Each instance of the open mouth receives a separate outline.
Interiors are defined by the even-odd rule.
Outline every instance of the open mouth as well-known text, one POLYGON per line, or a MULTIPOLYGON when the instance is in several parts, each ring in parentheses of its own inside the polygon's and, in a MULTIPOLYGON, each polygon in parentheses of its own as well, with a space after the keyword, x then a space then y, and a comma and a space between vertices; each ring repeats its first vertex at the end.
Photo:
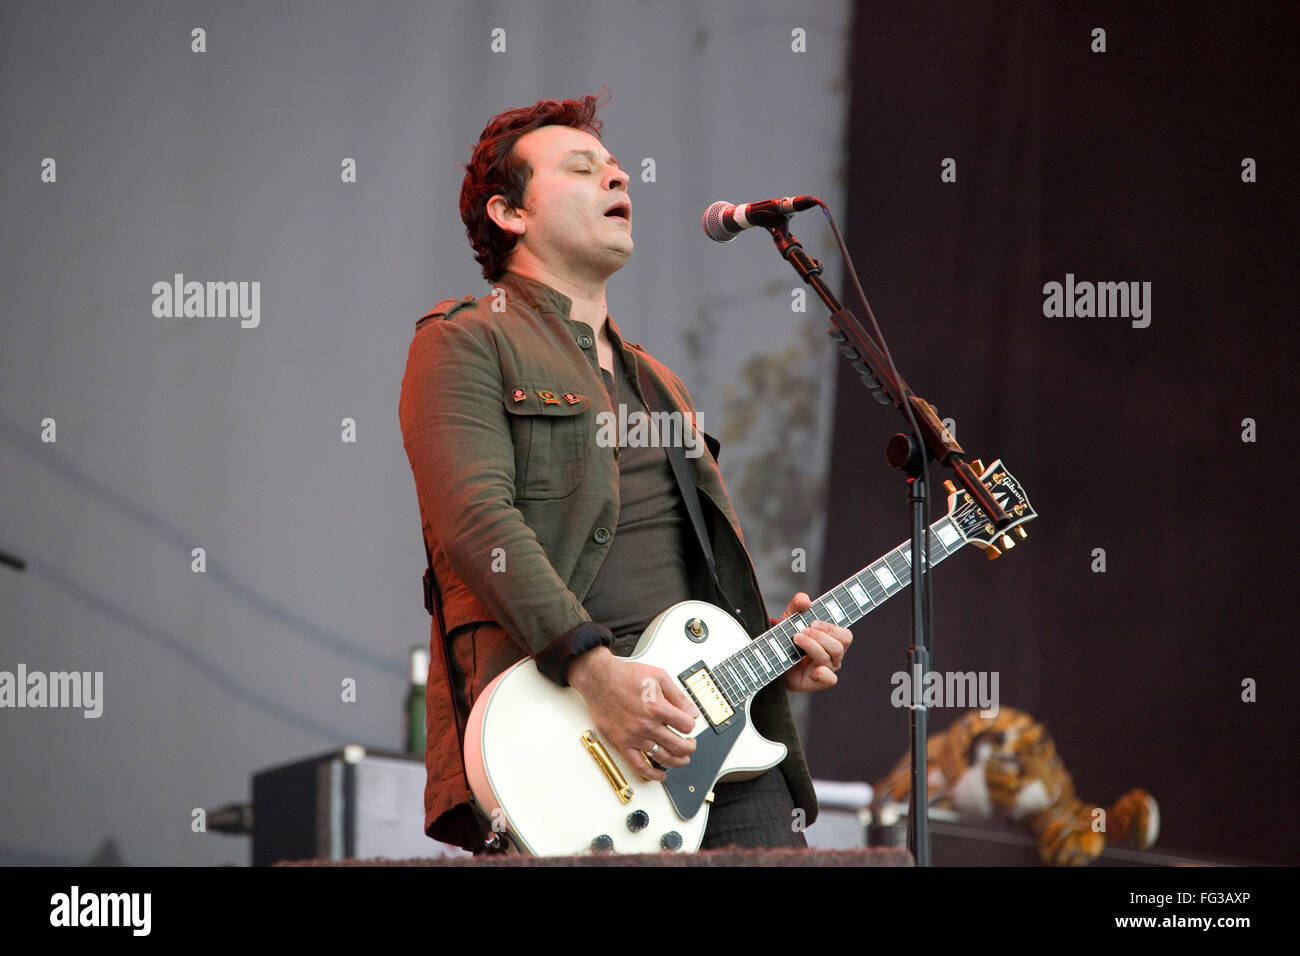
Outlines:
POLYGON ((615 205, 605 212, 605 218, 618 218, 630 222, 630 203, 623 202, 615 205))

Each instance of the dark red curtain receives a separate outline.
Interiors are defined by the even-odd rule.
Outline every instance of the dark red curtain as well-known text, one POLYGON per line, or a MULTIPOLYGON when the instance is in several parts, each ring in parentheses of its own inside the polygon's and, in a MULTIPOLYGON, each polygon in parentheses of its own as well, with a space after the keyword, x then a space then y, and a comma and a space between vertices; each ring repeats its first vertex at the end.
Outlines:
MULTIPOLYGON (((991 564, 973 547, 936 570, 936 670, 998 671, 1001 704, 1030 711, 1047 724, 1083 798, 1107 804, 1130 787, 1147 787, 1161 804, 1165 849, 1299 864, 1296 583, 1291 485, 1296 473, 1297 267, 1297 14, 1293 4, 916 4, 859 4, 851 53, 852 106, 848 148, 850 246, 903 376, 957 426, 957 437, 971 455, 1003 458, 1040 513, 1022 546, 991 564), (1044 283, 1150 282, 1149 318, 1044 316, 1044 283), (955 160, 956 182, 942 182, 943 161, 955 160), (1256 702, 1242 701, 1246 680, 1256 682, 1256 702), (1093 571, 1095 549, 1104 549, 1105 573, 1093 571), (1245 160, 1253 160, 1256 182, 1243 182, 1245 160)), ((909 633, 909 602, 903 597, 859 623, 851 662, 836 689, 815 696, 808 750, 817 777, 876 780, 907 748, 907 711, 890 707, 890 674, 903 668, 909 633)), ((902 419, 873 403, 845 362, 838 382, 824 579, 817 592, 858 570, 908 534, 904 484, 883 462, 883 447, 902 419)), ((932 728, 946 728, 956 711, 932 711, 932 728)))

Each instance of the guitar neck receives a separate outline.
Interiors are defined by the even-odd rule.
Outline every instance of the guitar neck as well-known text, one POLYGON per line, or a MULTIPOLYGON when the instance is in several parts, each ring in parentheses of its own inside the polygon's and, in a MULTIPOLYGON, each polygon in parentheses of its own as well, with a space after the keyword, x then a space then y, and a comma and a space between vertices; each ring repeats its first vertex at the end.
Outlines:
MULTIPOLYGON (((734 705, 740 704, 799 663, 806 655, 793 641, 793 636, 815 620, 830 621, 845 627, 850 626, 909 586, 911 577, 911 540, 905 542, 814 600, 809 609, 788 618, 752 640, 746 647, 710 668, 711 673, 734 705)), ((967 544, 949 516, 930 525, 928 568, 932 568, 967 544)))

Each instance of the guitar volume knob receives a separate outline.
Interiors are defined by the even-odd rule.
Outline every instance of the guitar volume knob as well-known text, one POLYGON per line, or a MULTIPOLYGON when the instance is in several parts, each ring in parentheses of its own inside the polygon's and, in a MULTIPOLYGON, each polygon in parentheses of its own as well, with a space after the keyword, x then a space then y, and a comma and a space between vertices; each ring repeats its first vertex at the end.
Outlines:
POLYGON ((630 831, 634 832, 639 832, 645 829, 649 825, 650 819, 648 813, 643 810, 637 810, 628 815, 627 820, 627 825, 630 831))
POLYGON ((660 845, 663 850, 670 851, 676 851, 681 849, 683 842, 681 834, 676 830, 663 833, 660 841, 660 845))
POLYGON ((594 853, 601 854, 613 853, 614 843, 611 837, 606 834, 602 834, 591 840, 591 848, 594 853))

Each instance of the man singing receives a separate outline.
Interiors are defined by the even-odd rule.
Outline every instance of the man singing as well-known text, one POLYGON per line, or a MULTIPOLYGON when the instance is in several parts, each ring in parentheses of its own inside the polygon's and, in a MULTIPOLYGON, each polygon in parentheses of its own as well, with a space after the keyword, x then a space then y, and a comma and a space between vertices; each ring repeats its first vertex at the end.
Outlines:
MULTIPOLYGON (((475 256, 493 289, 483 299, 442 302, 416 325, 398 410, 447 633, 445 658, 433 644, 427 694, 425 825, 428 836, 476 850, 483 846, 483 830, 470 810, 458 730, 480 692, 497 674, 527 655, 547 678, 580 692, 605 743, 644 779, 664 780, 666 769, 686 766, 696 745, 690 733, 697 708, 664 670, 614 658, 629 655, 649 620, 674 603, 694 598, 737 610, 751 637, 769 628, 769 619, 716 460, 717 442, 688 456, 716 563, 716 579, 708 568, 664 446, 610 441, 597 421, 643 415, 657 403, 694 421, 694 406, 681 380, 640 346, 625 341, 606 308, 606 283, 633 251, 628 175, 600 141, 596 96, 579 100, 547 101, 494 116, 479 138, 463 182, 459 206, 475 256), (644 694, 647 678, 660 692, 644 694)), ((756 731, 789 748, 783 763, 754 780, 717 785, 702 846, 806 846, 800 825, 816 818, 816 798, 785 694, 831 687, 852 638, 848 629, 818 620, 793 639, 807 657, 754 697, 751 713, 756 731)), ((801 591, 786 608, 786 616, 807 609, 812 601, 801 591)), ((432 640, 441 640, 435 616, 432 640)))

